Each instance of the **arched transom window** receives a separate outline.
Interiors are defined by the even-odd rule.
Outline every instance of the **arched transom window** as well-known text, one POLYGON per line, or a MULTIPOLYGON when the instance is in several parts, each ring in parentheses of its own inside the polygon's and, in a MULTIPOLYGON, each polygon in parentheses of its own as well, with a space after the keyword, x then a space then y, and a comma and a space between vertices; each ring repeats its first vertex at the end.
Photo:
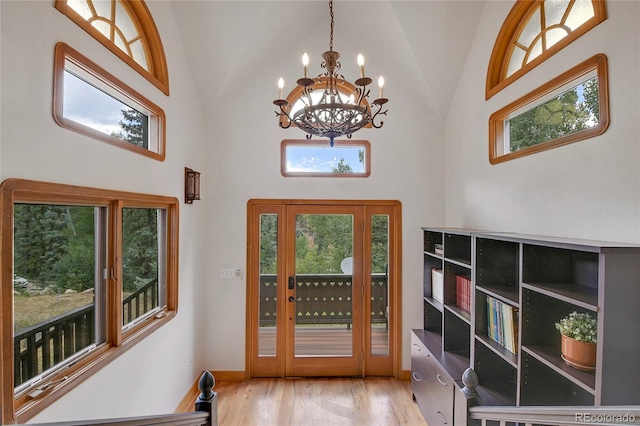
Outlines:
POLYGON ((531 69, 606 19, 605 0, 523 0, 517 2, 502 26, 491 56, 487 78, 487 99, 523 75, 531 69))
POLYGON ((115 0, 56 0, 56 8, 72 20, 164 92, 168 96, 168 77, 166 61, 161 41, 155 24, 146 5, 143 1, 115 0))

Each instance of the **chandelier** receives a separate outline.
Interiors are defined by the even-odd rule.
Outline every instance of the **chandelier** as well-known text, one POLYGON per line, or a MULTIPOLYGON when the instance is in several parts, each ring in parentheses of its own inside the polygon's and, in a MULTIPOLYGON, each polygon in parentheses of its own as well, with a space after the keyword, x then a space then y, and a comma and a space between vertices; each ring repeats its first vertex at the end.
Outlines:
POLYGON ((351 138, 352 134, 370 123, 375 128, 383 127, 383 120, 378 124, 374 121, 378 115, 387 115, 387 110, 382 108, 388 101, 383 95, 384 78, 380 77, 378 81, 379 87, 379 97, 369 105, 368 98, 370 91, 367 87, 373 81, 364 74, 364 57, 358 54, 358 64, 360 68, 360 76, 352 86, 339 72, 341 65, 338 61, 340 54, 333 50, 333 33, 334 25, 333 0, 329 0, 329 6, 331 22, 329 50, 321 54, 324 60, 320 65, 325 71, 316 78, 308 78, 309 57, 305 52, 303 56, 303 77, 297 80, 301 95, 295 104, 291 105, 283 97, 284 80, 280 78, 278 82, 279 98, 272 102, 281 110, 276 112, 280 127, 286 129, 293 124, 307 133, 306 138, 310 140, 313 135, 329 138, 330 146, 334 147, 334 138, 344 136, 351 138))

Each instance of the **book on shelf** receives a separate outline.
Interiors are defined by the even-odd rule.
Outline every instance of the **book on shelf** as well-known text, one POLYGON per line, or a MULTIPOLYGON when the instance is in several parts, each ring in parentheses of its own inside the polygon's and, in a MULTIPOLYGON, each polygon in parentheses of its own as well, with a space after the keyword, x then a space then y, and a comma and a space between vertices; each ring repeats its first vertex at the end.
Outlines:
POLYGON ((443 303, 443 290, 444 280, 443 271, 435 268, 432 268, 432 298, 442 303, 443 303))
POLYGON ((487 295, 487 333, 488 337, 507 349, 509 351, 514 354, 518 354, 518 317, 519 313, 518 308, 487 295))
POLYGON ((456 278, 456 305, 469 314, 471 311, 471 282, 470 277, 457 275, 456 278))

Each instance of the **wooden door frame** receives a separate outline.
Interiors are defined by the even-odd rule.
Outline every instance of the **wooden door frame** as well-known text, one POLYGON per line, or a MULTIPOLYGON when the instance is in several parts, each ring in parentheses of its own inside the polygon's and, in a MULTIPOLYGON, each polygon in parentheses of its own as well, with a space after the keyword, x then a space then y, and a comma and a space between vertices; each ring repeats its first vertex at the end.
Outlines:
MULTIPOLYGON (((402 379, 402 276, 401 272, 402 256, 402 244, 401 203, 396 200, 316 200, 294 199, 250 199, 247 203, 247 215, 246 316, 245 378, 258 377, 254 374, 256 367, 268 370, 270 377, 285 377, 284 357, 256 357, 258 344, 259 301, 258 296, 259 286, 254 285, 255 279, 259 279, 258 263, 252 260, 259 259, 260 244, 258 232, 254 232, 255 225, 253 221, 255 215, 265 213, 284 214, 287 205, 332 206, 342 206, 347 205, 364 207, 365 221, 376 212, 376 207, 387 207, 392 211, 389 230, 389 283, 394 283, 389 288, 389 354, 392 364, 392 376, 398 379, 402 379)), ((365 356, 363 372, 368 375, 376 375, 375 358, 365 356)), ((278 221, 278 247, 284 247, 284 221, 278 221)), ((285 267, 280 267, 278 273, 278 283, 285 283, 286 279, 284 275, 285 267)), ((277 320, 278 329, 284 330, 286 317, 282 314, 277 320)), ((278 291, 278 298, 285 297, 286 285, 280 285, 278 291)), ((284 252, 278 249, 278 265, 284 265, 284 252)), ((282 339, 277 339, 278 343, 277 351, 285 351, 285 347, 280 347, 282 339)), ((365 235, 365 244, 369 241, 365 235)))

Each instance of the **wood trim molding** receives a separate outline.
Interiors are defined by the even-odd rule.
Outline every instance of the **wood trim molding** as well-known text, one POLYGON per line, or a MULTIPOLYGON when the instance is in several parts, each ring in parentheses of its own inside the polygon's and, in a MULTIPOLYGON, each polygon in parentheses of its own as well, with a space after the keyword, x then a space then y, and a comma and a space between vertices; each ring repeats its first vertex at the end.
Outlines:
MULTIPOLYGON (((330 213, 332 207, 350 206, 362 208, 363 223, 367 223, 367 218, 374 214, 389 214, 390 225, 389 253, 390 259, 389 276, 394 284, 390 289, 389 302, 390 321, 389 330, 389 357, 365 355, 362 375, 380 375, 400 377, 402 365, 402 275, 401 270, 402 248, 402 207, 400 201, 388 200, 308 200, 252 199, 247 202, 247 260, 246 343, 245 349, 246 379, 254 377, 285 377, 285 339, 278 339, 277 345, 278 357, 260 357, 256 355, 258 345, 257 328, 259 304, 256 284, 252 285, 259 273, 253 265, 258 258, 260 247, 259 230, 255 224, 256 218, 263 214, 279 214, 278 247, 284 247, 284 227, 287 219, 286 214, 287 207, 308 206, 324 207, 330 213)), ((279 274, 283 274, 285 267, 284 250, 278 250, 279 274)), ((286 317, 278 314, 278 326, 283 331, 286 327, 286 317)), ((334 365, 327 365, 327 370, 339 375, 334 365)), ((284 282, 284 276, 278 276, 279 281, 284 282)))
MULTIPOLYGON (((0 422, 4 424, 27 421, 158 329, 176 316, 178 295, 177 266, 169 267, 178 262, 178 239, 177 232, 179 209, 178 198, 111 190, 11 178, 4 181, 0 187, 0 206, 2 213, 0 217, 0 286, 1 298, 0 321, 0 336, 1 360, 0 364, 1 416, 0 422), (114 321, 108 322, 106 342, 67 368, 59 371, 36 386, 52 383, 66 375, 66 380, 52 387, 51 391, 36 399, 29 399, 25 392, 16 398, 14 394, 14 382, 13 308, 13 207, 16 202, 64 203, 81 205, 154 207, 167 209, 167 250, 167 286, 168 298, 166 315, 159 317, 152 317, 124 333, 114 321)), ((109 267, 115 264, 114 250, 117 246, 119 219, 111 216, 110 221, 111 232, 107 237, 109 267)), ((115 302, 108 309, 120 319, 122 309, 113 307, 120 304, 115 302)), ((111 300, 122 301, 121 293, 111 289, 111 300)))
POLYGON ((365 178, 370 176, 371 172, 371 143, 367 140, 355 140, 343 139, 334 141, 334 148, 338 147, 361 147, 364 151, 364 172, 358 173, 354 173, 308 172, 295 172, 287 171, 287 158, 286 151, 288 146, 307 147, 311 148, 316 147, 324 147, 330 150, 327 139, 314 139, 310 140, 304 139, 286 139, 281 142, 281 156, 280 160, 281 168, 281 175, 285 177, 302 177, 351 178, 365 178))
POLYGON ((61 42, 56 45, 54 59, 53 110, 53 118, 60 126, 84 135, 159 161, 164 161, 166 149, 166 118, 163 109, 76 50, 61 42), (157 145, 157 152, 137 146, 64 117, 64 83, 65 63, 67 59, 93 77, 107 85, 124 99, 128 99, 142 106, 151 112, 150 118, 157 121, 155 130, 158 136, 157 145))
POLYGON ((167 62, 159 32, 144 0, 124 0, 120 3, 127 11, 138 31, 145 41, 143 45, 147 56, 149 70, 145 69, 112 42, 73 9, 67 5, 67 0, 55 0, 55 8, 70 19, 137 72, 168 96, 169 92, 169 83, 167 62))
POLYGON ((487 100, 549 58, 605 20, 607 19, 606 6, 606 0, 592 0, 594 9, 594 16, 589 20, 548 49, 510 76, 506 76, 507 68, 511 53, 511 47, 518 38, 526 24, 530 15, 545 0, 518 0, 514 5, 504 22, 499 32, 491 54, 487 72, 485 98, 487 100))
POLYGON ((491 164, 496 164, 521 157, 597 136, 604 133, 607 129, 609 124, 609 106, 607 60, 605 54, 598 54, 581 63, 513 102, 491 115, 489 121, 489 160, 491 164), (563 137, 554 139, 513 152, 504 153, 504 123, 511 113, 537 100, 547 94, 594 70, 597 69, 599 101, 599 124, 593 127, 573 133, 563 137))

